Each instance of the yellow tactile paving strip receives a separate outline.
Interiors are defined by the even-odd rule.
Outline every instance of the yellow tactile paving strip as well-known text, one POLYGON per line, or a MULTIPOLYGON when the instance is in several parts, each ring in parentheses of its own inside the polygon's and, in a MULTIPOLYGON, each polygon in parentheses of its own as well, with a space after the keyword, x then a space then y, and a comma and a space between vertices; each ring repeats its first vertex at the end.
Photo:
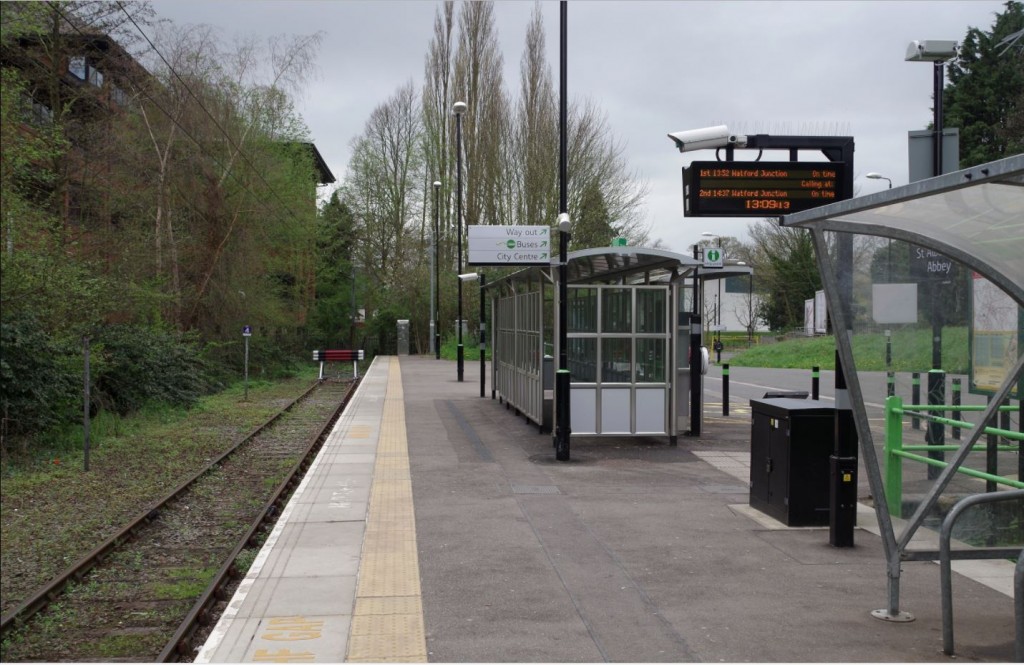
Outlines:
POLYGON ((347 656, 348 662, 427 662, 427 657, 418 564, 414 514, 400 366, 397 358, 389 358, 389 373, 371 492, 347 656))

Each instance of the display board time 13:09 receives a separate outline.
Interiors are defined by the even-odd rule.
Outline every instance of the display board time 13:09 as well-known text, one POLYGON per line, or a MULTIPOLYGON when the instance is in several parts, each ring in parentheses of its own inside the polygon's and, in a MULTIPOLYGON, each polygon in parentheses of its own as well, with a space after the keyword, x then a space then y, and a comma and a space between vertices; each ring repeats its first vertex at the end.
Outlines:
POLYGON ((842 189, 844 163, 838 162, 717 162, 694 162, 683 172, 685 215, 690 216, 780 216, 843 200, 842 189))

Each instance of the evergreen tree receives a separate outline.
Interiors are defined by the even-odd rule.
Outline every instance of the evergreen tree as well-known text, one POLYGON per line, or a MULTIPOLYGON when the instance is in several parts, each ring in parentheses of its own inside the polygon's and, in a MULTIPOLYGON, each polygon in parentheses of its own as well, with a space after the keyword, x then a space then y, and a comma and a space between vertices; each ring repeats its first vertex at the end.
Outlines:
POLYGON ((1024 4, 1016 0, 1008 0, 1003 13, 997 15, 992 29, 988 32, 971 27, 962 41, 957 58, 949 63, 948 70, 950 82, 945 89, 945 126, 960 128, 960 167, 964 168, 1024 152, 1024 36, 1024 4))

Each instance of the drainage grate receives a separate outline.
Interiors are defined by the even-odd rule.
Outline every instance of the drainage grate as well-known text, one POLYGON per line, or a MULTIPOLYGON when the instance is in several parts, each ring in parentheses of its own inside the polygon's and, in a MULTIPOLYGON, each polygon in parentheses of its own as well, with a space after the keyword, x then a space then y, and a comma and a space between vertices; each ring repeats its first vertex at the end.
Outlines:
POLYGON ((512 485, 512 491, 516 494, 560 494, 560 491, 557 486, 551 485, 512 485))

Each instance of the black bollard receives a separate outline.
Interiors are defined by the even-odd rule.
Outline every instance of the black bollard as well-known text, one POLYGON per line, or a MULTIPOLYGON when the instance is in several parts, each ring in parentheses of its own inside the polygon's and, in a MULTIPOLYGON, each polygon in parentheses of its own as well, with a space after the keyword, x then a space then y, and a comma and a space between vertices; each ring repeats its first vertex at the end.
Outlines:
POLYGON ((723 392, 722 410, 723 416, 729 416, 729 363, 725 363, 722 370, 723 392))
MULTIPOLYGON (((951 403, 954 408, 952 412, 952 418, 955 420, 962 420, 962 413, 958 408, 961 404, 961 378, 953 378, 951 390, 951 403)), ((961 428, 953 425, 951 433, 953 440, 961 440, 961 428)))
MULTIPOLYGON (((911 405, 920 405, 920 375, 917 371, 912 374, 912 388, 911 405)), ((916 415, 912 417, 912 428, 915 430, 920 430, 920 419, 916 415)))
POLYGON ((820 388, 820 370, 819 366, 812 366, 812 393, 811 398, 814 400, 819 400, 820 388))
MULTIPOLYGON (((986 433, 986 473, 994 475, 998 475, 998 437, 994 434, 986 433)), ((986 492, 993 492, 997 490, 997 483, 992 480, 986 480, 986 492)), ((998 420, 998 414, 994 414, 989 422, 980 426, 996 427, 998 420)), ((992 398, 990 394, 987 398, 987 402, 991 404, 992 398)))
POLYGON ((887 397, 891 397, 895 395, 895 373, 890 371, 887 374, 887 397))
MULTIPOLYGON (((928 406, 945 405, 945 372, 940 369, 933 369, 928 372, 928 406)), ((926 436, 926 442, 933 446, 942 446, 945 442, 945 427, 942 423, 935 420, 929 420, 926 436)), ((938 478, 942 471, 939 467, 928 465, 928 478, 933 480, 938 478)), ((928 450, 928 456, 932 459, 943 461, 945 456, 943 450, 928 450)), ((933 415, 941 416, 942 412, 929 412, 933 415)))

